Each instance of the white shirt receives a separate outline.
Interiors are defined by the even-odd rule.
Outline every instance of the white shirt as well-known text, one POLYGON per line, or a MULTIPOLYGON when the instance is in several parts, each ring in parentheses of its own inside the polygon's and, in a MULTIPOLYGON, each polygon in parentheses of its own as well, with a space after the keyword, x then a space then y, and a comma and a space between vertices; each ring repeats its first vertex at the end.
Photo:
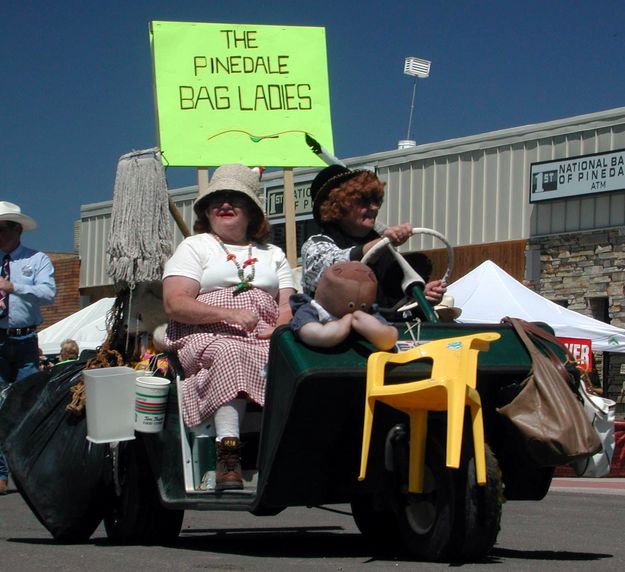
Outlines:
MULTIPOLYGON (((237 268, 233 261, 227 259, 225 251, 212 235, 207 232, 185 238, 165 265, 163 279, 172 276, 183 276, 197 281, 200 285, 200 294, 237 285, 240 281, 237 268)), ((265 291, 275 298, 281 288, 295 288, 294 279, 284 252, 276 245, 258 245, 253 242, 252 257, 258 259, 254 266, 254 277, 252 285, 265 291)), ((243 269, 244 276, 248 277, 251 273, 252 266, 243 267, 243 263, 248 259, 250 247, 226 244, 228 251, 236 257, 238 263, 243 269)))

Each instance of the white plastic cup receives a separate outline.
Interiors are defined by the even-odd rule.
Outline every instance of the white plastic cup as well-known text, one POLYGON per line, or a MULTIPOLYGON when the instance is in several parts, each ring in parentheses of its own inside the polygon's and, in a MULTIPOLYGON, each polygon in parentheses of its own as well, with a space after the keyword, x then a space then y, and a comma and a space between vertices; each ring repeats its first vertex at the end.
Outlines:
POLYGON ((86 405, 87 439, 95 443, 104 443, 131 440, 135 438, 134 429, 135 376, 133 368, 121 366, 115 367, 83 370, 83 375, 85 386, 86 405))
POLYGON ((166 379, 154 377, 136 377, 135 402, 135 415, 134 430, 146 433, 157 433, 161 431, 163 427, 166 412, 170 381, 166 379))

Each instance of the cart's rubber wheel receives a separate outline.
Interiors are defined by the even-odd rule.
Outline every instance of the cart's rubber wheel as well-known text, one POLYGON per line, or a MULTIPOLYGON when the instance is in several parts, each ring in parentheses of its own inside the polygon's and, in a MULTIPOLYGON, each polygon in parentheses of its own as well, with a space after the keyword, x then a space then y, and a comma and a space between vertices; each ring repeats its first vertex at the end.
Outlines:
POLYGON ((483 486, 478 485, 476 480, 475 461, 473 450, 473 445, 470 439, 466 439, 463 448, 463 458, 460 469, 454 472, 456 491, 456 501, 454 525, 452 531, 450 555, 453 560, 465 562, 482 560, 495 544, 500 527, 503 497, 501 474, 497 461, 489 447, 486 448, 487 483, 483 486))
POLYGON ((180 531, 185 511, 167 509, 161 505, 156 484, 150 470, 149 463, 144 447, 139 441, 129 441, 120 444, 118 468, 121 493, 118 497, 113 490, 110 508, 104 518, 106 533, 111 542, 121 544, 168 544, 174 542, 180 531))
POLYGON ((554 472, 554 467, 542 467, 537 465, 524 449, 525 445, 514 436, 516 440, 510 440, 508 449, 494 447, 500 462, 500 466, 503 474, 504 496, 507 500, 541 500, 545 497, 549 490, 554 472))
POLYGON ((371 494, 366 494, 357 496, 352 498, 351 503, 352 514, 355 522, 362 535, 366 538, 367 542, 380 547, 385 547, 396 544, 399 533, 395 516, 393 512, 389 509, 388 504, 382 496, 371 494))
POLYGON ((455 486, 452 470, 447 469, 443 432, 439 426, 429 428, 426 450, 423 493, 411 494, 407 492, 408 458, 408 440, 406 431, 396 433, 393 446, 394 468, 393 473, 394 493, 391 497, 391 503, 404 547, 416 558, 429 561, 445 561, 449 553, 455 506, 455 486))
POLYGON ((545 467, 531 466, 522 471, 519 475, 508 475, 504 480, 505 486, 504 491, 504 495, 507 500, 542 500, 549 491, 554 473, 554 467, 545 467), (526 476, 525 482, 521 477, 526 476))

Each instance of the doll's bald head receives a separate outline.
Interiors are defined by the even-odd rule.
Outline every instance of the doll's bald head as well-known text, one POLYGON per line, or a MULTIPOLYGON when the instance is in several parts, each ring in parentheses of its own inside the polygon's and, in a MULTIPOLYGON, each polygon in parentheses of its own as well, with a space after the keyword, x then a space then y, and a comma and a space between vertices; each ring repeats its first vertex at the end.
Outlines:
POLYGON ((371 268, 357 261, 335 263, 322 274, 315 293, 315 301, 325 308, 329 313, 338 318, 358 310, 369 312, 376 298, 377 286, 377 280, 371 268))

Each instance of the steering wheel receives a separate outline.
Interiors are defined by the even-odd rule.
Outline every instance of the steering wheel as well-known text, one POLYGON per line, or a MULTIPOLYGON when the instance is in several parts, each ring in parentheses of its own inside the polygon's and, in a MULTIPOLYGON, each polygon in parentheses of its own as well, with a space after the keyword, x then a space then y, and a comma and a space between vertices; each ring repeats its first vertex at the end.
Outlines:
MULTIPOLYGON (((403 277, 401 285, 402 291, 407 294, 410 287, 418 284, 425 287, 425 281, 419 274, 404 258, 391 243, 389 238, 383 237, 379 242, 369 249, 367 253, 360 259, 363 263, 368 264, 376 259, 384 248, 388 248, 397 261, 403 272, 403 277)), ((451 245, 444 235, 432 229, 416 227, 412 229, 412 235, 421 234, 431 235, 439 239, 445 244, 447 251, 447 268, 442 280, 447 282, 453 269, 454 259, 453 249, 451 245)))

